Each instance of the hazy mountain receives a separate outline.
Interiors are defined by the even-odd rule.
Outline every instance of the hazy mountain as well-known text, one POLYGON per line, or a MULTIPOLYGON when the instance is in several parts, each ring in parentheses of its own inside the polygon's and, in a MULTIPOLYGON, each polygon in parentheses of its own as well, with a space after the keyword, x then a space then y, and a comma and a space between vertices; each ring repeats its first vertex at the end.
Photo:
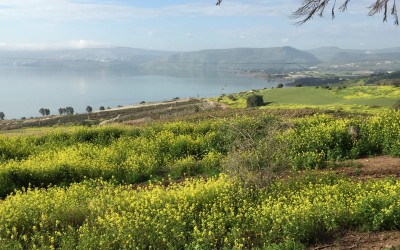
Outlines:
POLYGON ((356 53, 354 54, 362 53, 360 54, 365 53, 365 51, 353 49, 343 49, 336 47, 323 47, 314 49, 309 50, 305 50, 310 53, 323 62, 328 62, 332 61, 335 56, 340 53, 356 53))
POLYGON ((246 48, 224 49, 205 50, 201 51, 179 53, 171 55, 165 59, 153 61, 146 66, 155 69, 189 70, 224 70, 245 69, 250 70, 255 69, 278 70, 280 71, 292 69, 299 69, 302 67, 307 67, 318 64, 319 60, 311 54, 291 47, 277 47, 273 48, 246 48))
POLYGON ((213 71, 217 74, 221 74, 235 70, 265 70, 269 72, 275 72, 282 73, 286 71, 308 69, 309 67, 322 65, 321 68, 335 67, 339 69, 366 68, 374 70, 377 64, 379 69, 386 70, 397 68, 400 60, 400 47, 376 50, 343 49, 335 47, 327 47, 304 51, 289 47, 216 49, 188 52, 177 52, 150 50, 121 47, 101 48, 65 50, 17 51, 0 51, 0 66, 27 67, 41 69, 55 68, 87 70, 91 69, 118 70, 129 72, 135 72, 147 74, 174 74, 179 75, 183 74, 195 76, 200 71, 209 73, 213 71), (384 65, 389 60, 394 61, 391 67, 384 65), (350 66, 348 62, 354 62, 355 66, 350 66), (384 61, 379 65, 377 61, 384 61))
POLYGON ((0 64, 16 66, 68 66, 72 67, 85 66, 101 66, 120 65, 123 63, 128 64, 139 64, 165 57, 175 52, 160 51, 154 50, 139 49, 123 47, 116 47, 112 48, 101 48, 81 49, 59 50, 22 51, 0 51, 0 64))
POLYGON ((400 47, 396 48, 392 48, 373 50, 349 49, 343 49, 335 47, 323 47, 306 51, 310 53, 316 57, 323 62, 340 62, 347 61, 352 62, 363 61, 390 60, 400 60, 400 47))

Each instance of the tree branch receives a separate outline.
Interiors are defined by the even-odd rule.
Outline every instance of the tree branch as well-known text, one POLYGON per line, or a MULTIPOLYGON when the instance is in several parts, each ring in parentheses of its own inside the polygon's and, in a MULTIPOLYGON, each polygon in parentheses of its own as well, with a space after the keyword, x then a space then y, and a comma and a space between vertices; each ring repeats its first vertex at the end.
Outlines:
MULTIPOLYGON (((302 19, 294 24, 301 25, 313 18, 316 14, 322 17, 324 12, 330 1, 331 0, 303 0, 301 6, 297 10, 292 13, 291 18, 296 19, 302 19)), ((367 15, 372 16, 383 11, 383 22, 387 21, 388 14, 388 10, 390 1, 393 1, 390 14, 394 20, 394 23, 397 27, 399 24, 399 19, 397 9, 396 0, 373 0, 376 2, 369 6, 370 11, 367 15)), ((343 0, 343 1, 339 8, 336 8, 336 4, 337 0, 333 0, 333 5, 331 9, 331 15, 332 19, 335 18, 335 14, 336 10, 343 12, 347 10, 348 5, 351 0, 343 0)), ((217 0, 216 5, 221 5, 222 0, 217 0)))

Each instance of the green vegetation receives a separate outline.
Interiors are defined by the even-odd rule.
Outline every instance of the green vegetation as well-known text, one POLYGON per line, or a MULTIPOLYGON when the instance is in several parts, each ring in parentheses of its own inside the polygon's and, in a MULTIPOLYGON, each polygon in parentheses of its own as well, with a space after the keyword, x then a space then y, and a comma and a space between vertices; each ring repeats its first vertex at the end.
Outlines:
POLYGON ((74 182, 79 182, 87 178, 102 178, 106 180, 114 179, 121 183, 137 183, 151 179, 170 176, 174 178, 207 173, 218 173, 222 156, 228 152, 229 137, 224 133, 227 129, 217 123, 192 124, 181 122, 167 124, 159 124, 142 129, 121 127, 99 128, 79 128, 69 132, 64 132, 60 130, 38 137, 11 137, 1 138, 0 149, 0 196, 4 196, 16 188, 32 186, 39 187, 45 187, 52 184, 68 184, 74 182))
MULTIPOLYGON (((38 136, 14 136, 1 138, 0 189, 5 200, 0 201, 1 244, 3 248, 99 248, 105 249, 126 248, 216 248, 220 247, 231 248, 266 247, 272 244, 308 244, 345 229, 398 229, 400 209, 397 209, 400 190, 399 182, 391 180, 374 181, 359 183, 333 175, 307 174, 301 178, 262 182, 248 180, 219 175, 236 162, 249 178, 258 178, 257 173, 270 174, 269 180, 279 172, 280 159, 288 159, 286 168, 299 169, 323 168, 330 161, 384 153, 399 156, 400 112, 394 111, 371 117, 339 118, 329 115, 321 115, 287 120, 271 116, 208 120, 201 122, 156 123, 145 127, 131 127, 73 128, 66 132, 60 129, 38 136), (197 175, 219 176, 214 178, 189 180, 173 185, 174 180, 197 175), (163 180, 160 184, 140 184, 149 180, 163 180), (14 188, 21 191, 11 193, 14 188)), ((228 171, 231 177, 235 177, 235 172, 228 171)))
MULTIPOLYGON (((339 86, 330 88, 314 87, 290 88, 281 88, 261 90, 257 90, 255 94, 262 95, 264 100, 268 100, 270 104, 264 108, 317 108, 331 110, 337 110, 339 109, 350 112, 363 113, 375 113, 379 110, 391 108, 400 97, 400 89, 393 86, 355 86, 343 87, 339 86)), ((226 97, 222 97, 219 101, 235 108, 246 108, 246 99, 255 93, 244 92, 239 94, 234 95, 235 101, 226 97)))
POLYGON ((91 106, 87 106, 86 108, 86 112, 89 114, 92 113, 93 109, 91 106))
POLYGON ((297 243, 313 243, 333 235, 343 229, 382 230, 399 229, 400 219, 400 182, 395 180, 384 180, 359 183, 330 175, 302 175, 297 178, 276 182, 268 188, 253 190, 244 189, 224 176, 207 180, 187 180, 179 184, 171 184, 167 189, 159 183, 137 188, 115 185, 102 181, 86 181, 73 185, 67 189, 56 187, 23 191, 19 191, 0 203, 0 244, 2 248, 19 249, 51 248, 72 249, 184 249, 210 249, 225 248, 245 249, 259 247, 283 246, 297 243))
POLYGON ((39 112, 42 116, 46 116, 50 115, 50 110, 49 109, 41 108, 39 111, 39 112))
POLYGON ((222 110, 218 113, 203 113, 198 104, 189 107, 192 111, 190 119, 161 122, 150 122, 143 125, 130 126, 124 125, 80 127, 74 126, 47 127, 8 131, 0 136, 0 249, 259 249, 300 249, 336 236, 347 230, 375 231, 384 230, 400 230, 400 180, 386 178, 365 180, 349 178, 330 171, 318 171, 339 165, 338 161, 378 155, 400 156, 400 111, 390 108, 399 100, 400 91, 394 86, 344 86, 324 87, 281 88, 236 94, 220 97, 221 101, 232 107, 258 106, 266 100, 273 102, 262 109, 242 109, 222 110), (320 107, 360 107, 362 114, 375 104, 386 108, 375 108, 372 115, 339 112, 309 113, 298 110, 302 115, 272 115, 268 110, 292 106, 320 107))
MULTIPOLYGON (((247 103, 247 107, 257 107, 262 106, 264 105, 263 96, 259 95, 252 95, 248 97, 247 97, 246 101, 247 103)), ((232 101, 236 100, 233 98, 231 98, 232 101)))

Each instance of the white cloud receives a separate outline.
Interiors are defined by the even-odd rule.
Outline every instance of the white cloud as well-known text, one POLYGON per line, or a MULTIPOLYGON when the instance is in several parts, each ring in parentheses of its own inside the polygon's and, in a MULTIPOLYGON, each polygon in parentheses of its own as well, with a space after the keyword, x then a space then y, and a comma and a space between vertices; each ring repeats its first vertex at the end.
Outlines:
POLYGON ((0 19, 10 19, 14 20, 33 19, 60 21, 69 20, 108 19, 112 18, 116 19, 137 18, 148 18, 156 15, 158 13, 153 10, 140 8, 130 7, 117 4, 112 4, 80 2, 76 2, 65 0, 32 0, 28 1, 22 0, 3 0, 1 4, 7 8, 0 8, 0 19))
POLYGON ((109 47, 109 44, 107 43, 95 41, 85 40, 72 40, 74 41, 69 41, 55 44, 45 43, 15 43, 11 44, 5 43, 0 43, 0 47, 1 49, 12 50, 35 50, 58 49, 72 49, 95 48, 100 48, 109 47))
MULTIPOLYGON (((108 47, 109 45, 109 44, 102 42, 88 40, 84 40, 83 39, 79 40, 76 40, 68 42, 64 46, 64 47, 69 48, 80 49, 85 48, 108 47)), ((62 44, 61 46, 63 46, 62 44)))
POLYGON ((289 42, 289 38, 283 38, 282 41, 284 43, 288 43, 289 42))
POLYGON ((262 1, 250 1, 247 3, 243 3, 236 1, 226 1, 222 6, 216 6, 212 3, 208 2, 202 3, 191 3, 161 7, 146 8, 125 5, 116 1, 108 1, 101 3, 97 1, 46 0, 2 0, 2 8, 0 8, 0 20, 16 20, 33 19, 59 21, 71 20, 114 19, 140 19, 160 17, 185 16, 275 16, 280 15, 289 16, 292 10, 292 5, 286 3, 294 1, 284 1, 276 3, 276 1, 265 3, 262 1))

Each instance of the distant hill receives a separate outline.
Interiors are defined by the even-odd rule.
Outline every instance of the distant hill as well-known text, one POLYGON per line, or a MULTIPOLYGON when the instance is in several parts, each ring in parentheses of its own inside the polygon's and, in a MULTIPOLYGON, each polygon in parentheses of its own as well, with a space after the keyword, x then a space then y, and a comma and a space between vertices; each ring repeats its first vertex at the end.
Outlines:
POLYGON ((82 49, 58 50, 23 51, 0 51, 0 67, 15 67, 46 68, 57 67, 65 69, 74 69, 84 70, 101 68, 102 69, 123 70, 129 72, 166 74, 173 75, 180 75, 184 74, 193 76, 202 71, 208 74, 222 74, 236 70, 250 71, 255 70, 264 70, 270 73, 281 73, 290 71, 307 69, 315 67, 321 70, 335 68, 339 70, 370 70, 374 71, 397 70, 400 64, 400 47, 376 50, 343 49, 335 47, 326 47, 303 51, 288 46, 284 47, 262 48, 246 48, 218 49, 189 52, 160 51, 122 47, 82 49), (352 66, 348 62, 354 62, 352 66))
POLYGON ((400 47, 374 50, 347 49, 343 49, 336 47, 323 47, 321 48, 307 50, 307 52, 311 53, 321 61, 323 62, 354 61, 358 61, 363 60, 361 61, 372 60, 370 61, 379 60, 400 60, 400 47))
POLYGON ((20 51, 0 51, 0 65, 19 66, 63 66, 76 67, 80 66, 84 67, 97 66, 105 66, 127 64, 139 64, 165 57, 175 52, 174 52, 140 49, 124 47, 116 47, 112 48, 99 48, 81 49, 59 50, 20 51))
POLYGON ((156 60, 149 63, 147 67, 158 69, 164 69, 166 68, 180 70, 200 70, 217 69, 221 70, 244 69, 250 70, 255 69, 278 70, 280 71, 294 69, 301 69, 301 67, 309 67, 318 64, 319 60, 314 56, 307 52, 301 51, 291 47, 277 47, 273 48, 246 48, 224 49, 207 50, 192 52, 177 53, 161 60, 156 60))

